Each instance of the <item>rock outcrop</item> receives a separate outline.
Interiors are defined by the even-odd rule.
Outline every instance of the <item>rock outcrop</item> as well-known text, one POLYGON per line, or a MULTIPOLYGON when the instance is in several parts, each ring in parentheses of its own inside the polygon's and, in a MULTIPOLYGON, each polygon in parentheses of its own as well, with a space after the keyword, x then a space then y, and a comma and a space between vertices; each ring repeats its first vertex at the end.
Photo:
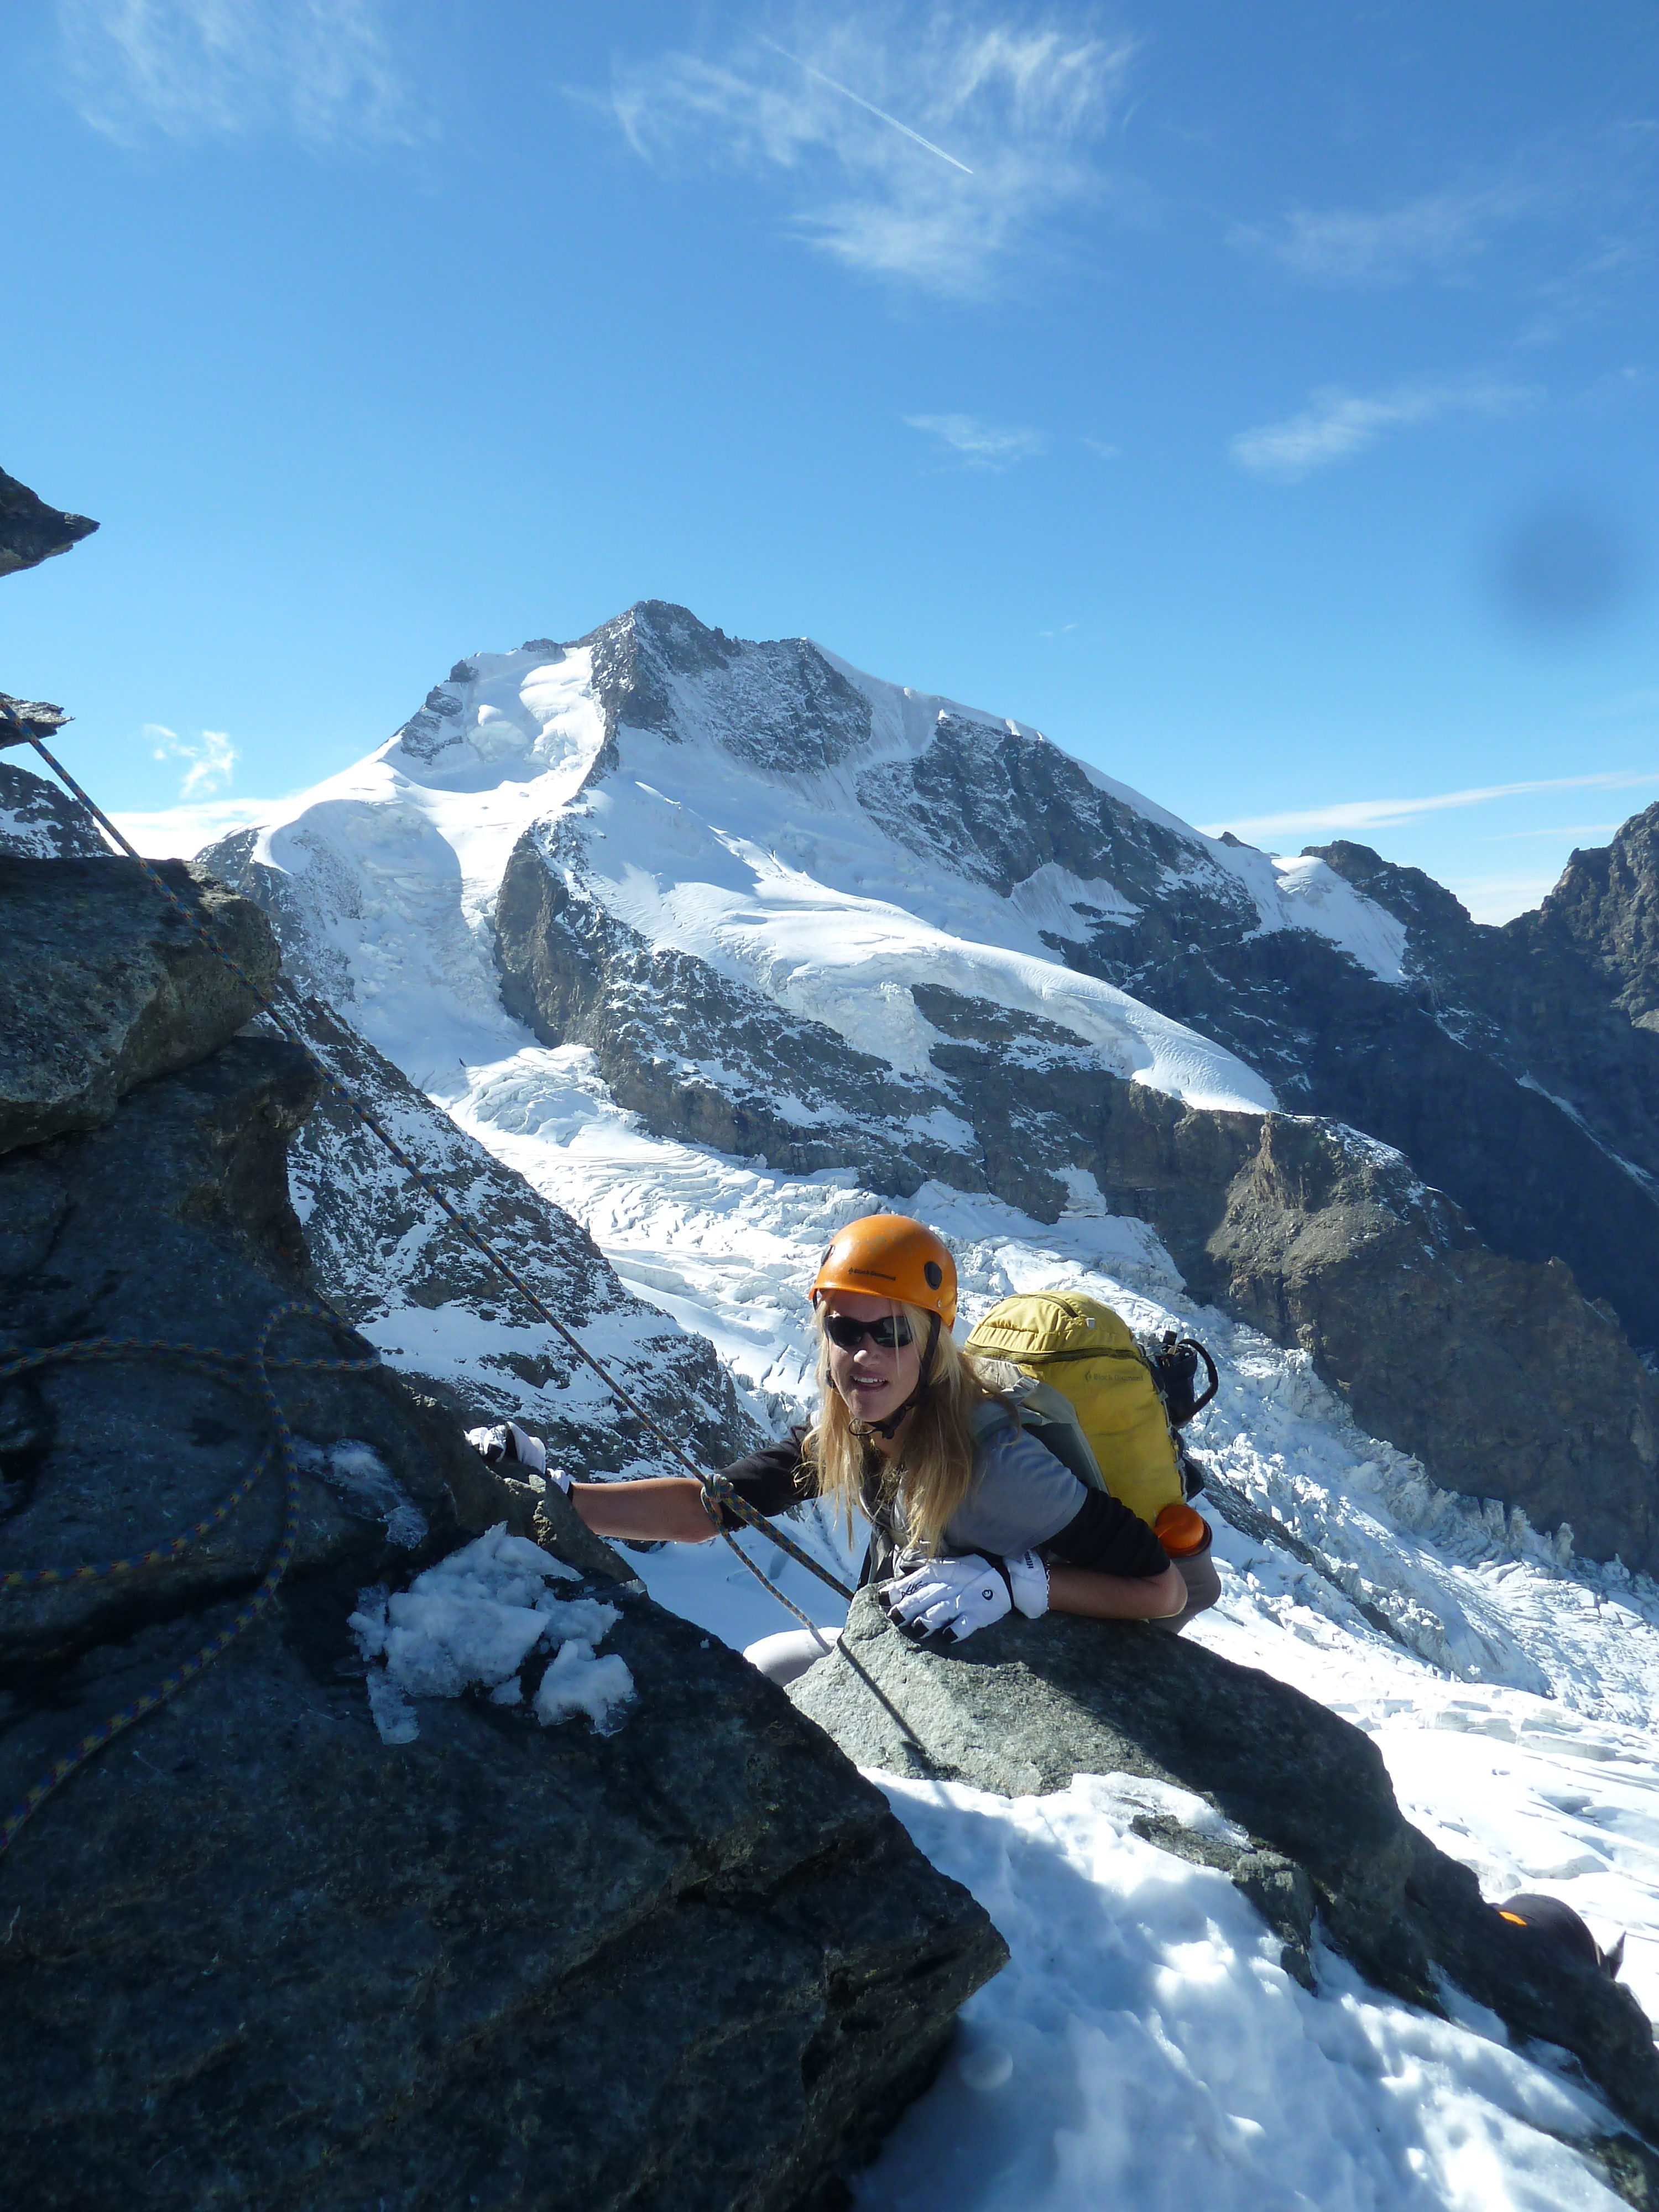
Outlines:
POLYGON ((66 551, 100 526, 94 520, 52 508, 21 482, 0 470, 0 576, 36 566, 46 559, 66 551))
MULTIPOLYGON (((581 1479, 662 1472, 659 1445, 518 1297, 463 1236, 413 1186, 340 1101, 325 1089, 289 1146, 289 1175, 315 1280, 336 1309, 372 1336, 404 1380, 472 1422, 515 1418, 544 1437, 555 1462, 581 1479)), ((725 1466, 763 1441, 709 1345, 627 1293, 585 1229, 453 1121, 362 1037, 319 1001, 283 999, 284 1010, 331 1069, 413 1155, 546 1304, 604 1358, 634 1398, 704 1467, 725 1466)))
POLYGON ((532 836, 520 841, 507 861, 496 904, 495 939, 503 1003, 544 1042, 590 1045, 611 1095, 659 1134, 702 1144, 799 1176, 850 1164, 878 1187, 907 1196, 933 1176, 964 1188, 986 1188, 972 1129, 952 1114, 944 1088, 904 1077, 822 1024, 788 1014, 762 993, 718 974, 704 961, 684 952, 655 950, 593 902, 572 896, 532 836))
MULTIPOLYGON (((0 858, 103 858, 110 850, 82 809, 52 782, 0 757, 0 858)), ((4 695, 0 695, 0 709, 9 703, 4 695)))
MULTIPOLYGON (((0 860, 0 1151, 106 1121, 120 1096, 136 1084, 188 1066, 230 1038, 257 1011, 254 1000, 178 915, 149 887, 134 863, 112 857, 95 860, 0 860)), ((278 957, 269 926, 257 907, 210 880, 198 883, 181 862, 157 864, 169 885, 262 989, 275 981, 278 957)))
MULTIPOLYGON (((297 1543, 274 1601, 204 1673, 46 1799, 0 1862, 0 2154, 17 2201, 76 2212, 233 2203, 315 2209, 682 2205, 771 2212, 824 2205, 936 2064, 960 2002, 1005 1955, 981 1911, 918 1856, 877 1793, 740 1658, 656 1607, 553 1492, 497 1480, 461 1439, 456 1417, 388 1375, 285 1372, 272 1382, 298 1442, 297 1543), (423 1698, 416 1726, 376 1727, 374 1657, 353 1623, 480 1528, 504 1519, 539 1542, 558 1605, 585 1602, 634 1691, 622 1725, 601 1735, 584 1717, 538 1724, 543 1653, 485 1695, 423 1698)), ((278 1548, 285 1485, 273 1468, 217 1522, 212 1510, 258 1462, 269 1431, 258 1398, 183 1361, 149 1356, 36 1367, 0 1386, 0 1498, 8 1567, 59 1567, 157 1552, 127 1574, 0 1589, 0 1805, 13 1807, 57 1759, 234 1622, 278 1548)), ((309 1293, 309 1264, 286 1177, 286 1147, 313 1105, 316 1079, 291 1045, 246 1033, 209 1050, 215 985, 174 970, 192 1064, 146 1075, 118 1022, 98 1030, 97 1124, 10 1149, 0 1162, 0 1344, 155 1337, 242 1356, 274 1306, 309 1293)), ((45 945, 46 897, 96 865, 120 899, 155 896, 118 863, 12 862, 3 880, 45 945)), ((284 1323, 276 1361, 364 1353, 348 1329, 319 1318, 284 1323)), ((125 1005, 142 1002, 159 957, 151 937, 129 929, 125 1005)), ((40 1003, 40 1020, 73 1030, 82 1005, 72 992, 40 1003)))
POLYGON ((1522 917, 1531 939, 1568 943, 1595 964, 1613 989, 1615 1005, 1637 1027, 1650 1032, 1659 1030, 1659 804, 1626 821, 1608 847, 1575 851, 1562 878, 1535 916, 1522 917))
POLYGON ((1659 2061, 1650 2024, 1627 1990, 1502 1921, 1482 1903, 1474 1875, 1441 1852, 1400 1814, 1376 1746, 1340 1718, 1276 1679, 1142 1626, 1055 1618, 1000 1623, 950 1654, 920 1651, 889 1626, 868 1595, 860 1595, 838 1651, 790 1686, 791 1698, 861 1765, 963 1782, 1016 1796, 1062 1788, 1076 1772, 1150 1777, 1200 1796, 1232 1826, 1231 1841, 1159 1820, 1143 1826, 1150 1839, 1182 1856, 1224 1867, 1284 1940, 1288 1969, 1312 1980, 1315 1927, 1378 1985, 1416 2004, 1441 2010, 1440 1972, 1496 2013, 1516 2036, 1570 2049, 1621 2115, 1646 2136, 1659 2133, 1659 2061))
POLYGON ((1405 989, 1322 1019, 1314 1048, 1319 1070, 1309 1102, 1405 1150, 1422 1176, 1458 1200, 1487 1243, 1511 1257, 1566 1261, 1589 1295, 1608 1300, 1639 1346, 1659 1343, 1659 1036, 1640 1024, 1641 987, 1626 1004, 1643 939, 1642 866, 1653 833, 1638 817, 1607 852, 1577 855, 1544 908, 1498 927, 1474 923, 1454 897, 1420 871, 1391 866, 1366 847, 1344 842, 1309 850, 1405 925, 1405 989))
POLYGON ((1317 1371, 1343 1395, 1361 1426, 1416 1455, 1444 1487, 1522 1508, 1534 1528, 1553 1532, 1569 1523, 1580 1553, 1652 1571, 1659 1565, 1659 1389, 1607 1306, 1585 1299, 1563 1263, 1527 1264, 1490 1251, 1450 1200, 1419 1182, 1401 1158, 1318 1122, 1267 1116, 1253 1153, 1228 1187, 1224 1211, 1191 1276, 1276 1341, 1309 1351, 1317 1371))

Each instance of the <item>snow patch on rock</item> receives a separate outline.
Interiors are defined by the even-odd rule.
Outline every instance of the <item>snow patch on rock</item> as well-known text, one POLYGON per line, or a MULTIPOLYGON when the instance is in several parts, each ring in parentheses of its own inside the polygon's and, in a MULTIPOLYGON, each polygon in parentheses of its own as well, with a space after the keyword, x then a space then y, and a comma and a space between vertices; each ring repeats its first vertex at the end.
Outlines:
POLYGON ((472 1686, 490 1692, 492 1703, 518 1704, 524 1693, 519 1673, 535 1651, 551 1649, 555 1656, 533 1697, 533 1710, 543 1726, 585 1712, 602 1735, 623 1726, 635 1694, 631 1673, 617 1654, 598 1658, 595 1649, 622 1616, 617 1607, 599 1600, 559 1597, 550 1585, 580 1578, 574 1570, 526 1539, 511 1536, 503 1522, 417 1576, 407 1591, 365 1590, 349 1621, 363 1657, 372 1664, 368 1689, 373 1716, 385 1741, 408 1743, 419 1733, 413 1700, 456 1697, 472 1686))

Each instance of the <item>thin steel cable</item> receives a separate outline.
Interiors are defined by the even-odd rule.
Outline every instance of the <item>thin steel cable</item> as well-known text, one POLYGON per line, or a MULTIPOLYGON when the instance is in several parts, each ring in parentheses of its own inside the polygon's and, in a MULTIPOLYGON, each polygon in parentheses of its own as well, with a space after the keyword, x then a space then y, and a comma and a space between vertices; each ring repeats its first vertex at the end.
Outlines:
POLYGON ((725 1511, 763 1534, 842 1599, 850 1601, 854 1592, 738 1493, 726 1477, 703 1471, 544 1303, 487 1238, 472 1225, 376 1117, 322 1060, 305 1036, 109 819, 37 735, 9 710, 1 710, 115 846, 136 865, 196 935, 233 974, 283 1036, 300 1050, 329 1089, 530 1308, 592 1370, 616 1398, 702 1487, 705 1508, 718 1532, 738 1558, 791 1613, 810 1628, 816 1625, 765 1576, 725 1524, 725 1511))

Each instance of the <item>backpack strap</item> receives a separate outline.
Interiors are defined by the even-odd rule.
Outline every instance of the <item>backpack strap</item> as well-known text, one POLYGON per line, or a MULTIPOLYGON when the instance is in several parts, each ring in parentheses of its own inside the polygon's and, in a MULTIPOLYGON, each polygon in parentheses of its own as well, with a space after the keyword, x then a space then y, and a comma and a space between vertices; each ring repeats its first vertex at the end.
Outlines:
MULTIPOLYGON (((1017 1409, 1018 1424, 1063 1463, 1086 1487, 1104 1492, 1107 1487, 1087 1437, 1070 1401, 1054 1387, 1022 1374, 1008 1387, 1017 1409)), ((976 1439, 994 1433, 1016 1419, 1015 1409, 991 1399, 975 1406, 970 1421, 976 1439)))

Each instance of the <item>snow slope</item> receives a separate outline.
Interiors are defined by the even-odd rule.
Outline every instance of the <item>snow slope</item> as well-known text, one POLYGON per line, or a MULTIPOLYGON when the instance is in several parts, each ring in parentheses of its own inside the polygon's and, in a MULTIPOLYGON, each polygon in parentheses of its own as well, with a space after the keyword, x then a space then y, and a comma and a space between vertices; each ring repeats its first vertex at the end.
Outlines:
MULTIPOLYGON (((1046 865, 1002 893, 969 869, 927 862, 866 803, 882 763, 918 757, 945 721, 993 720, 867 678, 822 655, 871 708, 867 750, 811 765, 757 764, 728 740, 733 697, 755 665, 667 683, 666 723, 610 726, 587 647, 476 657, 391 744, 264 825, 256 857, 285 875, 327 996, 462 1125, 586 1226, 631 1291, 709 1338, 763 1419, 779 1425, 808 1400, 810 1348, 803 1288, 832 1231, 886 1199, 834 1169, 796 1179, 651 1134, 613 1103, 585 1048, 538 1045, 499 1003, 489 918, 507 854, 532 827, 553 864, 652 945, 684 950, 902 1068, 927 1053, 913 978, 1055 1019, 1088 1040, 1103 1067, 1203 1105, 1265 1106, 1266 1085, 1231 1054, 1058 961, 1045 937, 1079 902, 1108 917, 1135 903, 1120 884, 1046 865)), ((1613 2131, 1607 2112, 1546 2052, 1515 2053, 1490 2017, 1434 2021, 1370 1991, 1328 1957, 1317 1999, 1285 1980, 1264 1928, 1222 1876, 1160 1853, 1130 1833, 1136 1791, 1108 1776, 1037 1801, 890 1782, 894 1805, 932 1857, 976 1890, 1012 1943, 1014 1962, 967 2008, 956 2057, 860 2183, 869 2207, 1054 2212, 1087 2205, 1364 2208, 1592 2206, 1615 2201, 1565 2139, 1613 2131)), ((1543 1886, 1574 1902, 1602 1938, 1629 1929, 1628 1981, 1651 2013, 1659 2006, 1659 1799, 1647 1733, 1659 1671, 1659 1589, 1538 1538, 1521 1519, 1434 1490, 1412 1461, 1361 1433, 1298 1356, 1193 1304, 1170 1257, 1145 1224, 1107 1215, 1086 1176, 1074 1176, 1070 1210, 1047 1226, 994 1200, 929 1184, 908 1200, 958 1251, 969 1322, 1007 1291, 1064 1282, 1109 1298, 1139 1328, 1191 1328, 1221 1361, 1225 1384, 1193 1442, 1240 1495, 1294 1533, 1297 1551, 1217 1522, 1224 1601, 1189 1632, 1212 1649, 1297 1684, 1375 1736, 1408 1815, 1477 1872, 1489 1897, 1543 1886)), ((1399 980, 1399 927, 1318 862, 1285 862, 1210 840, 1091 771, 1091 781, 1242 888, 1264 929, 1314 929, 1388 981, 1399 980)), ((643 1555, 638 1568, 656 1596, 738 1645, 787 1623, 723 1546, 643 1555)), ((821 1622, 837 1618, 822 1587, 763 1548, 760 1563, 821 1622)), ((811 1547, 848 1564, 859 1547, 820 1517, 805 1530, 811 1547)))

